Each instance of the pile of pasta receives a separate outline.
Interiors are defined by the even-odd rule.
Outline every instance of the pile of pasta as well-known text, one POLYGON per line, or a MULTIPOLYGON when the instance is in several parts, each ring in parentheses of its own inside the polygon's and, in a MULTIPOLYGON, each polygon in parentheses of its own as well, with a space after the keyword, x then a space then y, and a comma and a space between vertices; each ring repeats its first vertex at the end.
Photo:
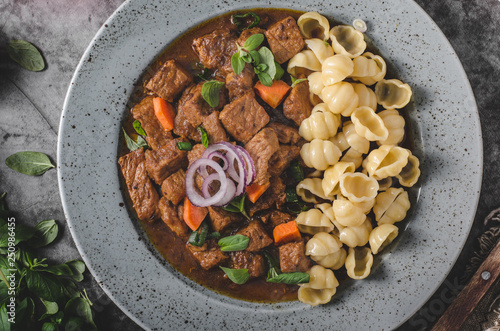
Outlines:
POLYGON ((294 56, 289 62, 287 70, 293 76, 307 68, 312 73, 307 76, 310 88, 310 98, 314 106, 310 117, 303 121, 299 129, 300 135, 307 140, 300 152, 303 162, 317 171, 297 185, 297 193, 304 201, 316 204, 314 208, 299 214, 296 220, 300 231, 313 236, 306 242, 306 254, 317 263, 309 270, 310 282, 299 287, 298 300, 311 305, 325 304, 330 301, 339 284, 333 271, 345 267, 348 277, 355 279, 364 279, 370 274, 374 255, 379 253, 397 237, 399 228, 393 224, 404 219, 410 207, 409 195, 404 188, 412 187, 420 177, 419 161, 410 150, 399 146, 405 137, 405 121, 398 111, 409 103, 412 93, 410 87, 397 79, 385 79, 386 63, 381 56, 367 52, 363 33, 348 25, 337 25, 331 29, 326 18, 315 12, 309 12, 298 18, 298 25, 306 39, 307 49, 294 56), (320 37, 311 39, 312 32, 320 37))

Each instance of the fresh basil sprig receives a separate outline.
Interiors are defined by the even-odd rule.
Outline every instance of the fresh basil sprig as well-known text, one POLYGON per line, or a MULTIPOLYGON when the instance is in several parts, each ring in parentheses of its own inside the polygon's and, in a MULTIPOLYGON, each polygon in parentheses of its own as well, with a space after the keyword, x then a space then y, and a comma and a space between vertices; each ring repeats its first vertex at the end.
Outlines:
POLYGON ((277 260, 271 256, 268 252, 264 252, 266 258, 268 262, 269 268, 266 281, 274 283, 282 283, 292 285, 306 283, 308 283, 310 279, 310 275, 306 273, 300 272, 285 273, 281 273, 277 260))
POLYGON ((231 58, 231 62, 233 70, 236 74, 240 74, 243 70, 246 63, 250 63, 254 62, 256 63, 260 63, 260 54, 256 50, 264 40, 264 35, 259 33, 250 36, 244 43, 243 47, 236 43, 238 51, 233 54, 231 58))
POLYGON ((206 149, 209 145, 209 140, 208 135, 205 129, 201 126, 199 126, 198 129, 201 135, 203 147, 204 146, 206 149))
POLYGON ((245 202, 246 194, 243 194, 245 195, 235 197, 228 205, 221 207, 225 210, 230 212, 241 213, 245 218, 250 219, 250 218, 246 212, 245 207, 245 202))
POLYGON ((208 81, 204 82, 202 87, 201 94, 204 99, 210 106, 211 107, 217 107, 219 104, 219 97, 220 91, 225 82, 214 80, 210 80, 212 81, 208 81))
POLYGON ((133 122, 133 126, 135 130, 138 134, 143 136, 147 136, 146 132, 144 130, 141 125, 140 121, 136 120, 133 122))
POLYGON ((189 142, 177 142, 176 146, 177 146, 178 149, 184 151, 188 151, 192 150, 192 144, 189 142))
POLYGON ((148 147, 148 145, 144 138, 141 135, 137 136, 137 141, 134 141, 126 132, 124 128, 122 128, 126 143, 127 147, 130 151, 134 151, 140 148, 144 147, 148 147))
POLYGON ((204 244, 207 237, 208 231, 208 225, 206 222, 202 222, 200 226, 197 230, 193 231, 188 240, 188 243, 194 246, 200 247, 204 244))
POLYGON ((307 78, 296 79, 295 77, 291 76, 292 86, 291 84, 292 89, 294 87, 302 82, 307 81, 307 78))
POLYGON ((235 283, 240 285, 244 284, 248 281, 249 277, 248 269, 232 269, 220 266, 220 267, 228 277, 229 279, 235 283))
POLYGON ((10 168, 16 171, 27 175, 31 175, 36 176, 44 174, 48 170, 54 167, 47 155, 39 152, 27 151, 22 151, 14 154, 10 156, 5 160, 5 164, 10 168))
POLYGON ((31 71, 42 71, 45 67, 45 63, 43 58, 41 54, 35 46, 28 42, 24 40, 11 40, 8 45, 7 50, 10 58, 19 64, 24 68, 31 71))
POLYGON ((259 16, 253 12, 249 12, 245 14, 235 14, 231 16, 231 21, 237 26, 238 30, 242 31, 248 29, 258 26, 261 20, 259 16), (247 26, 243 26, 247 23, 249 17, 253 19, 252 23, 247 26))
POLYGON ((249 237, 239 234, 235 234, 237 235, 234 235, 222 238, 218 241, 218 245, 220 246, 221 251, 226 252, 237 251, 241 251, 247 248, 249 243, 249 237))

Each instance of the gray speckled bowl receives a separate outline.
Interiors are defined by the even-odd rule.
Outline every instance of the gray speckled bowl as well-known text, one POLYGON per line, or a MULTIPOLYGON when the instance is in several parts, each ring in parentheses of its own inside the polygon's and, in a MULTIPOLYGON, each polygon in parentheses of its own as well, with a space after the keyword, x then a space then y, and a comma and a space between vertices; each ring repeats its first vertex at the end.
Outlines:
POLYGON ((480 125, 473 95, 461 65, 452 48, 437 27, 419 6, 411 1, 334 0, 330 1, 257 1, 138 0, 125 2, 99 32, 85 53, 77 69, 67 96, 61 121, 58 150, 59 183, 64 208, 73 237, 86 264, 105 291, 132 319, 145 328, 162 329, 195 329, 200 326, 209 326, 213 329, 237 329, 250 326, 260 329, 391 329, 408 319, 430 296, 445 278, 460 253, 472 223, 479 195, 482 169, 482 151, 480 125), (423 162, 420 197, 396 248, 381 258, 382 263, 368 279, 345 283, 331 304, 312 308, 297 302, 274 304, 261 304, 235 300, 210 291, 182 276, 161 258, 129 215, 120 188, 117 160, 120 127, 134 83, 161 50, 187 29, 209 18, 230 10, 254 7, 276 7, 321 12, 348 24, 356 18, 363 18, 368 24, 368 35, 414 91, 415 109, 409 112, 416 135, 417 153, 423 162))

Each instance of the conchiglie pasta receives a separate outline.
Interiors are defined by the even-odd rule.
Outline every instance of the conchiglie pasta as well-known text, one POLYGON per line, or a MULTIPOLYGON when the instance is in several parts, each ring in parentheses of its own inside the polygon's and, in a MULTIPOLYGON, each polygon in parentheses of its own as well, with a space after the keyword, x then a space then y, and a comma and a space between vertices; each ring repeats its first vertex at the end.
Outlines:
POLYGON ((353 173, 345 173, 340 176, 339 181, 339 185, 341 193, 352 202, 359 203, 370 201, 374 199, 377 195, 379 187, 379 185, 376 179, 359 172, 353 173))
POLYGON ((351 147, 344 154, 341 158, 340 161, 345 162, 350 162, 354 163, 356 168, 360 167, 363 161, 363 154, 360 152, 351 147))
POLYGON ((407 187, 411 187, 416 184, 419 178, 420 174, 419 163, 419 159, 410 152, 410 154, 408 158, 408 162, 402 170, 396 177, 401 185, 407 187))
POLYGON ((322 64, 322 81, 325 86, 332 85, 339 82, 343 80, 351 74, 353 69, 353 63, 351 59, 347 56, 342 54, 338 54, 326 58, 322 64))
POLYGON ((348 255, 345 262, 345 266, 347 271, 348 276, 353 279, 364 279, 370 274, 373 263, 373 256, 369 247, 356 247, 354 248, 349 248, 348 255))
POLYGON ((357 133, 361 136, 365 138, 370 141, 382 141, 388 138, 389 132, 384 123, 382 119, 376 114, 374 110, 368 107, 359 107, 352 113, 351 118, 353 124, 357 133))
POLYGON ((336 114, 340 114, 345 117, 350 116, 353 111, 357 108, 358 104, 358 96, 355 92, 353 87, 350 83, 346 82, 340 82, 332 85, 325 86, 321 92, 321 97, 323 101, 327 104, 330 111, 336 114))
POLYGON ((404 138, 405 134, 405 122, 404 118, 400 115, 398 110, 394 109, 387 109, 378 113, 378 116, 383 120, 384 124, 388 131, 388 135, 387 139, 376 142, 380 145, 396 145, 402 142, 404 138))
POLYGON ((367 244, 369 240, 370 232, 372 231, 372 227, 370 219, 366 217, 366 219, 361 225, 352 227, 346 227, 340 231, 339 236, 340 241, 349 247, 363 246, 367 244))
POLYGON ((397 226, 390 224, 381 224, 373 229, 369 236, 369 242, 371 250, 373 254, 377 254, 383 250, 387 246, 397 237, 399 231, 397 226))
POLYGON ((334 229, 334 225, 331 223, 329 218, 325 215, 318 209, 311 209, 307 211, 302 212, 297 216, 296 221, 299 231, 305 233, 311 234, 313 235, 320 232, 330 232, 334 229))
POLYGON ((335 144, 340 150, 342 152, 343 152, 350 148, 350 146, 346 138, 344 133, 341 131, 337 133, 337 135, 330 139, 329 140, 335 144))
POLYGON ((350 77, 366 85, 372 85, 380 81, 385 77, 387 68, 386 69, 386 64, 382 57, 373 54, 369 52, 365 52, 362 56, 359 56, 353 59, 353 71, 350 77))
POLYGON ((390 188, 383 192, 379 193, 376 198, 376 202, 373 208, 373 211, 375 215, 375 219, 379 225, 384 224, 393 224, 397 222, 401 221, 405 218, 408 211, 410 207, 410 203, 408 193, 401 188, 390 188))
POLYGON ((364 40, 364 35, 360 32, 356 30, 351 26, 347 25, 337 25, 330 30, 330 37, 333 49, 334 49, 335 53, 342 54, 349 56, 350 58, 354 58, 360 55, 365 51, 366 47, 366 43, 364 40))
POLYGON ((299 53, 298 53, 291 58, 288 63, 287 72, 291 75, 295 77, 297 76, 296 72, 296 68, 304 68, 313 71, 321 71, 321 64, 314 54, 311 50, 305 50, 299 53))
POLYGON ((303 201, 307 202, 316 203, 320 202, 322 198, 324 201, 329 199, 324 193, 322 186, 322 178, 306 178, 300 182, 296 187, 296 191, 297 195, 301 197, 303 201))
POLYGON ((356 130, 354 123, 349 121, 344 123, 343 132, 347 141, 349 145, 357 151, 363 154, 368 153, 370 146, 370 142, 364 137, 359 134, 356 130))
POLYGON ((355 83, 353 84, 354 90, 358 96, 358 107, 362 107, 364 106, 369 107, 376 111, 377 107, 377 98, 374 91, 366 86, 366 85, 359 83, 355 83))
POLYGON ((330 141, 326 140, 314 139, 309 143, 304 144, 301 149, 300 154, 304 162, 308 167, 317 169, 318 170, 326 170, 329 166, 337 163, 341 155, 342 154, 337 146, 330 141))
POLYGON ((317 38, 312 38, 314 39, 309 39, 305 40, 305 42, 307 46, 315 55, 319 62, 323 64, 324 60, 334 55, 334 53, 333 48, 329 44, 322 40, 317 38))
POLYGON ((332 197, 340 192, 340 186, 339 184, 341 176, 346 173, 353 173, 355 170, 355 164, 351 162, 339 162, 333 166, 331 166, 325 170, 323 179, 322 180, 322 186, 324 194, 329 197, 332 197))
POLYGON ((332 207, 336 221, 340 223, 341 225, 346 227, 349 226, 359 226, 365 221, 366 217, 362 209, 356 206, 348 200, 342 200, 338 199, 333 202, 332 207))
POLYGON ((336 289, 339 284, 332 270, 323 267, 319 265, 315 265, 307 272, 310 276, 310 280, 309 283, 301 284, 298 291, 298 299, 302 302, 314 306, 327 303, 331 300, 332 296, 336 293, 336 289))
POLYGON ((398 175, 407 164, 410 153, 407 149, 401 147, 389 145, 383 145, 376 149, 371 151, 367 158, 366 167, 368 174, 378 180, 388 177, 392 177, 398 175))
POLYGON ((334 228, 331 232, 336 235, 338 236, 339 232, 345 227, 335 220, 335 216, 333 210, 332 204, 328 203, 321 203, 323 204, 318 204, 317 203, 316 208, 322 211, 325 216, 327 216, 330 221, 334 226, 334 228))
POLYGON ((318 38, 322 40, 328 40, 329 36, 330 25, 328 19, 316 12, 308 12, 303 14, 298 18, 297 23, 298 27, 302 34, 306 38, 318 38))
POLYGON ((318 72, 314 72, 309 75, 308 77, 309 89, 313 94, 318 96, 319 98, 324 87, 324 85, 322 79, 322 74, 319 70, 318 72))
POLYGON ((311 259, 323 267, 337 270, 343 266, 346 256, 346 251, 342 248, 342 244, 337 237, 324 232, 321 232, 314 235, 306 244, 305 254, 311 257, 311 259))
POLYGON ((410 86, 396 79, 391 79, 387 80, 382 80, 376 84, 375 89, 375 93, 377 97, 377 102, 385 108, 387 109, 391 109, 393 108, 398 109, 402 108, 408 104, 412 95, 412 92, 410 86))
POLYGON ((327 110, 327 105, 323 103, 315 106, 310 116, 303 120, 299 128, 299 134, 305 139, 309 141, 316 139, 321 139, 325 140, 335 136, 338 130, 340 123, 340 117, 338 114, 334 114, 327 110))

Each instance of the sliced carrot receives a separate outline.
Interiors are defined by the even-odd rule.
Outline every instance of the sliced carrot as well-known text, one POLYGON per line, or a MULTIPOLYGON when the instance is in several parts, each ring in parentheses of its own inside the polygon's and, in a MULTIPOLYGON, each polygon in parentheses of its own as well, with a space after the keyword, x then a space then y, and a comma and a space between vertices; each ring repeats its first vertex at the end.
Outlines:
POLYGON ((153 100, 155 114, 162 126, 166 131, 170 131, 173 129, 174 125, 175 112, 174 108, 171 104, 166 102, 166 101, 159 97, 155 97, 153 100))
POLYGON ((273 108, 278 107, 280 103, 284 100, 289 91, 290 91, 291 87, 282 80, 274 81, 271 86, 265 86, 259 81, 255 84, 254 88, 256 92, 267 104, 273 108))
POLYGON ((255 203, 260 196, 267 190, 270 185, 270 182, 265 183, 267 184, 261 185, 254 183, 249 186, 247 186, 246 191, 248 199, 252 202, 255 203))
POLYGON ((203 221, 208 213, 208 209, 204 207, 198 207, 193 205, 187 197, 184 198, 183 218, 185 222, 193 231, 197 230, 200 225, 203 221))
POLYGON ((274 240, 276 245, 287 243, 292 241, 296 241, 301 239, 301 235, 298 228, 295 220, 289 222, 280 224, 274 228, 273 233, 274 240))

